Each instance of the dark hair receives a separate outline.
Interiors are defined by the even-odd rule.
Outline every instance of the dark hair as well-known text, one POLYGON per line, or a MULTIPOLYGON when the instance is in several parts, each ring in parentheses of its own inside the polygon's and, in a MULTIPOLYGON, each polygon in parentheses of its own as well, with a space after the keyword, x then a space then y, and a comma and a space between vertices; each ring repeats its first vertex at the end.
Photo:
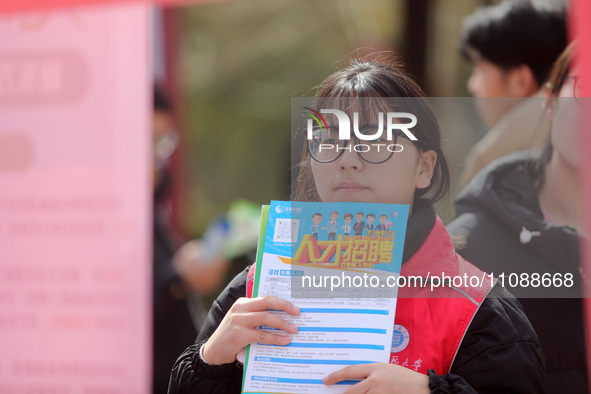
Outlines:
POLYGON ((356 215, 360 215, 364 216, 363 212, 359 212, 355 215, 358 216, 356 215))
POLYGON ((386 214, 382 214, 381 213, 380 218, 382 217, 386 217, 387 219, 387 215, 386 214))
POLYGON ((539 86, 546 80, 553 63, 566 46, 568 41, 567 37, 566 16, 564 6, 555 1, 511 0, 505 0, 495 5, 481 8, 469 16, 465 18, 460 43, 460 49, 463 56, 469 61, 474 61, 474 53, 502 68, 508 70, 523 64, 530 68, 539 86))
POLYGON ((314 212, 313 217, 318 216, 320 216, 322 219, 322 214, 320 213, 315 213, 314 212))
MULTIPOLYGON (((546 106, 552 105, 552 100, 558 96, 566 78, 569 74, 574 52, 577 44, 573 42, 563 51, 554 64, 551 70, 547 84, 547 91, 548 99, 546 106)), ((549 141, 538 158, 530 162, 528 167, 534 181, 535 187, 540 191, 545 181, 546 166, 551 160, 553 152, 553 146, 550 137, 549 141)))
POLYGON ((369 214, 365 217, 371 217, 375 218, 375 215, 372 213, 369 214))
MULTIPOLYGON (((425 198, 433 203, 441 199, 449 192, 450 184, 449 167, 441 146, 441 130, 434 113, 422 90, 399 65, 359 59, 353 59, 349 66, 329 76, 319 85, 316 96, 316 105, 320 108, 323 101, 329 101, 341 98, 366 98, 373 110, 387 107, 392 108, 395 104, 389 103, 389 98, 399 98, 404 101, 404 105, 410 105, 418 121, 416 126, 411 129, 418 140, 413 142, 420 151, 432 150, 437 154, 437 159, 430 185, 423 189, 416 189, 414 199, 425 198)), ((311 157, 304 143, 293 199, 297 201, 320 201, 311 172, 310 163, 311 157)))
POLYGON ((349 218, 353 219, 353 214, 349 213, 348 213, 344 215, 344 219, 349 218))
POLYGON ((153 84, 153 107, 154 111, 168 112, 172 112, 172 106, 167 96, 162 88, 157 84, 153 84))

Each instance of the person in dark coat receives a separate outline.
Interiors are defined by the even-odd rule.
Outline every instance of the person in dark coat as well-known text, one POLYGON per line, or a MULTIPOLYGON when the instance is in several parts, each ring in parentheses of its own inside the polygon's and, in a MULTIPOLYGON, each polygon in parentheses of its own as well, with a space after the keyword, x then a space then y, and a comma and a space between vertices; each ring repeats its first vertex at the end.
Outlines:
POLYGON ((188 288, 173 264, 173 258, 181 243, 181 239, 175 232, 171 224, 170 212, 167 208, 165 202, 170 183, 167 162, 176 144, 178 137, 172 127, 173 122, 170 103, 160 88, 154 86, 154 110, 153 121, 154 143, 154 174, 153 285, 153 394, 166 393, 171 369, 180 351, 192 343, 198 332, 193 321, 187 301, 188 288))
POLYGON ((171 211, 166 198, 171 182, 168 161, 178 142, 179 137, 173 127, 172 107, 162 90, 155 85, 154 94, 153 132, 154 136, 154 158, 153 265, 153 352, 152 386, 154 394, 166 393, 173 364, 184 349, 193 343, 198 332, 197 327, 202 324, 206 311, 201 302, 201 296, 210 292, 219 285, 228 267, 228 260, 216 257, 204 257, 199 239, 185 242, 172 226, 171 211))
POLYGON ((579 175, 580 165, 576 134, 577 126, 574 122, 577 105, 575 97, 577 69, 569 67, 573 49, 571 44, 554 66, 550 79, 547 114, 553 121, 550 143, 541 155, 530 152, 513 153, 492 163, 480 172, 456 198, 456 219, 447 226, 452 236, 465 237, 466 245, 458 252, 482 270, 498 275, 505 274, 505 287, 521 300, 526 313, 541 341, 545 355, 548 374, 548 393, 587 393, 588 389, 583 315, 581 295, 582 285, 579 273, 582 211, 579 175))

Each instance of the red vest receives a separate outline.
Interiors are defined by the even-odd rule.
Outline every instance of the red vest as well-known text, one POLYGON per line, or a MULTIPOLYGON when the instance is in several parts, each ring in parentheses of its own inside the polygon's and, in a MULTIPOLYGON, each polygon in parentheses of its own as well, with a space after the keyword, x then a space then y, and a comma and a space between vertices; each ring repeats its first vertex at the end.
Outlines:
MULTIPOLYGON (((401 365, 424 374, 431 368, 439 375, 449 373, 455 357, 466 331, 484 299, 494 284, 494 280, 457 254, 441 219, 437 217, 433 228, 419 249, 401 268, 401 277, 420 277, 426 280, 432 278, 434 287, 432 292, 430 283, 425 287, 411 286, 399 287, 390 363, 401 365), (439 281, 444 275, 449 278, 443 286, 439 281)), ((254 271, 254 264, 248 273, 247 296, 252 297, 254 271)))

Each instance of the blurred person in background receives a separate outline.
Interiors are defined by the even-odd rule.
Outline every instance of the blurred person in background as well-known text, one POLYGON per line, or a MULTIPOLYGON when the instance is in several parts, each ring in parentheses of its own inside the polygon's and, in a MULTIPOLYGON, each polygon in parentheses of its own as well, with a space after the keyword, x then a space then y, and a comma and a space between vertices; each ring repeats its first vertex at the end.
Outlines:
POLYGON ((551 122, 551 134, 546 147, 541 154, 532 152, 517 152, 495 161, 483 169, 458 196, 456 203, 457 218, 447 226, 451 235, 465 238, 465 247, 457 252, 483 270, 498 275, 504 272, 504 276, 527 273, 530 283, 522 282, 517 286, 508 288, 521 302, 542 344, 546 360, 549 393, 587 393, 588 389, 581 287, 584 283, 579 276, 580 252, 579 248, 583 227, 580 174, 581 168, 581 156, 579 151, 576 118, 581 108, 580 89, 581 83, 578 68, 570 66, 573 56, 572 43, 560 57, 552 70, 549 80, 545 117, 551 122), (534 274, 551 279, 561 277, 560 282, 533 282, 534 274), (573 277, 571 282, 562 282, 569 274, 573 277))
POLYGON ((496 5, 481 8, 465 19, 460 44, 462 55, 473 64, 473 70, 467 84, 469 92, 475 97, 478 111, 489 131, 469 152, 460 181, 462 188, 481 169, 493 160, 514 151, 535 148, 541 149, 548 137, 548 130, 541 128, 532 120, 542 118, 542 100, 528 97, 540 97, 542 87, 554 62, 567 45, 567 35, 565 9, 558 0, 504 0, 496 5))
POLYGON ((153 394, 166 393, 172 367, 178 356, 185 348, 194 342, 206 311, 202 306, 200 296, 215 290, 223 279, 228 267, 228 260, 204 255, 203 246, 197 239, 182 244, 182 238, 172 226, 170 206, 166 205, 166 195, 169 190, 171 179, 168 165, 170 157, 177 147, 180 138, 174 127, 172 108, 168 99, 158 86, 154 86, 153 136, 154 140, 154 211, 153 260, 153 394))

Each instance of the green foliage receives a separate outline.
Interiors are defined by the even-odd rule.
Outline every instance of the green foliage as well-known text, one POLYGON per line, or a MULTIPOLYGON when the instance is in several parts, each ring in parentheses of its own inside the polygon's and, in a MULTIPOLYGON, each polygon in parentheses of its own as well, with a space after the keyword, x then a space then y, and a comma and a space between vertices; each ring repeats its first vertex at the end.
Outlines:
POLYGON ((242 197, 260 204, 267 203, 272 199, 288 199, 290 178, 290 99, 294 97, 314 95, 313 87, 333 71, 346 64, 357 47, 368 47, 367 51, 392 50, 393 38, 397 33, 394 22, 398 3, 384 0, 360 1, 325 0, 321 1, 265 0, 250 0, 199 5, 184 9, 181 30, 180 73, 184 95, 184 135, 190 179, 190 208, 185 221, 187 232, 193 235, 201 233, 210 219, 227 208, 232 199, 242 197))

